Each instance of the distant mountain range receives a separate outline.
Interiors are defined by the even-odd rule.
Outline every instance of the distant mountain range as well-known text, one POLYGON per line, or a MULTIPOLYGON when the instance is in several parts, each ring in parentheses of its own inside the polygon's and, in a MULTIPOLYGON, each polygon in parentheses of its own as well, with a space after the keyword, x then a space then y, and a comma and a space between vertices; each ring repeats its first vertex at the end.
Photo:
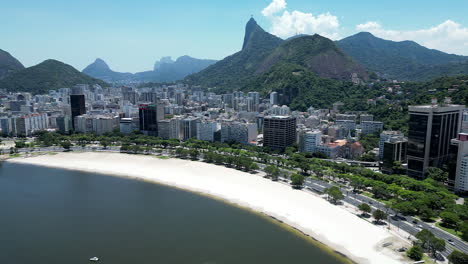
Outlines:
POLYGON ((318 35, 300 35, 284 40, 264 31, 252 17, 246 25, 243 45, 240 51, 219 61, 198 59, 187 56, 180 57, 174 61, 169 57, 164 57, 155 63, 152 70, 133 74, 113 71, 103 59, 97 59, 80 73, 71 66, 55 60, 47 60, 35 66, 26 68, 16 59, 6 51, 0 50, 0 89, 6 88, 11 91, 29 91, 35 93, 44 93, 51 89, 72 86, 79 83, 109 85, 104 82, 171 82, 183 79, 187 84, 198 85, 219 92, 238 90, 260 91, 267 93, 274 90, 281 93, 281 103, 290 103, 301 108, 308 104, 320 105, 321 101, 338 99, 346 91, 342 88, 352 89, 349 82, 352 75, 361 80, 367 80, 372 71, 380 76, 402 80, 417 81, 428 80, 443 76, 450 76, 468 74, 468 56, 460 56, 426 48, 412 41, 395 42, 378 38, 369 33, 363 32, 335 42, 318 35), (335 94, 324 98, 323 94, 335 94))
POLYGON ((129 81, 138 82, 171 82, 183 79, 184 78, 189 75, 200 71, 217 61, 213 60, 198 59, 187 56, 183 56, 174 61, 169 57, 164 57, 159 61, 156 62, 152 71, 139 72, 134 74, 130 73, 126 73, 116 72, 110 69, 106 62, 98 58, 91 64, 85 68, 82 72, 90 76, 109 82, 125 82, 129 81))
POLYGON ((4 78, 8 75, 21 70, 25 67, 15 58, 9 53, 5 51, 0 49, 0 80, 4 78))
POLYGON ((37 65, 17 71, 8 75, 0 81, 0 89, 6 89, 9 91, 15 91, 30 92, 34 94, 45 94, 50 90, 67 87, 71 87, 77 84, 90 84, 88 85, 98 84, 102 86, 109 86, 105 82, 91 77, 80 72, 71 66, 59 61, 49 59, 37 65))
POLYGON ((321 36, 317 35, 311 36, 305 35, 283 40, 264 31, 253 18, 248 21, 246 27, 244 41, 241 51, 229 56, 204 70, 200 72, 187 77, 186 82, 214 88, 217 91, 222 91, 238 89, 243 89, 246 87, 256 88, 248 84, 265 75, 269 75, 270 71, 278 69, 278 65, 287 64, 294 66, 295 65, 306 71, 310 71, 319 77, 340 80, 350 80, 353 73, 362 79, 367 79, 368 77, 366 70, 354 61, 337 47, 334 42, 321 36))
POLYGON ((369 70, 388 77, 403 80, 427 80, 446 75, 468 74, 468 56, 462 56, 449 54, 436 50, 424 47, 412 41, 405 41, 397 42, 381 39, 367 32, 362 32, 336 42, 337 45, 346 53, 369 70))

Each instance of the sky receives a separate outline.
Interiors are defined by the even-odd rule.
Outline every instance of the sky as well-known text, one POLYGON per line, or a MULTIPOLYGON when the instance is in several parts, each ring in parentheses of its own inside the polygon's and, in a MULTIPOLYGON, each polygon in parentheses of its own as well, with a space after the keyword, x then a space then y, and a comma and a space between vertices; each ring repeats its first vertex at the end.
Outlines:
POLYGON ((123 72, 138 72, 152 69, 155 61, 164 56, 178 57, 186 54, 197 58, 220 59, 241 50, 245 25, 252 15, 265 30, 282 38, 286 38, 296 34, 319 34, 337 40, 362 31, 368 31, 379 37, 396 41, 413 40, 427 47, 462 55, 468 55, 468 0, 379 0, 232 0, 228 1, 214 0, 52 0, 0 0, 0 49, 8 51, 27 67, 35 65, 47 59, 60 60, 81 70, 97 58, 105 60, 113 70, 123 72))

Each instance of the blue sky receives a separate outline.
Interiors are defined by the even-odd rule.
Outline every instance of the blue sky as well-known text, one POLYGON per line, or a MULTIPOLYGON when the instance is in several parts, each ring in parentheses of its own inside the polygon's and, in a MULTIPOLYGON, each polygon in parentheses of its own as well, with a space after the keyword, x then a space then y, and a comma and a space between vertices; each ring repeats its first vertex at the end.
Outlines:
POLYGON ((357 1, 343 0, 339 1, 311 0, 243 0, 227 1, 201 0, 197 1, 179 0, 166 1, 156 0, 136 0, 132 1, 114 0, 82 0, 78 1, 52 0, 18 0, 12 1, 0 0, 0 36, 0 48, 8 51, 28 67, 50 58, 56 59, 72 65, 80 70, 100 56, 115 70, 133 72, 151 69, 156 60, 167 55, 175 57, 186 55, 201 58, 220 59, 239 50, 242 44, 245 25, 251 14, 264 29, 282 37, 288 37, 296 32, 309 34, 318 33, 334 39, 340 39, 363 30, 371 32, 378 36, 396 41, 410 39, 432 48, 440 49, 447 52, 468 55, 468 1, 460 0, 440 1, 405 0, 357 1))

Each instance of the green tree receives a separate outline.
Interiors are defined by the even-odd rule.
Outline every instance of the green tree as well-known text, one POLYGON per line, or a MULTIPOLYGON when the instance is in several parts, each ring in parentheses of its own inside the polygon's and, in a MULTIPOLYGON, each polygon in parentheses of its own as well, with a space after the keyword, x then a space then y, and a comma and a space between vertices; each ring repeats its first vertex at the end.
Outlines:
POLYGON ((447 181, 448 175, 448 173, 438 168, 434 167, 429 167, 427 170, 427 177, 443 183, 447 181))
POLYGON ((429 230, 425 229, 423 229, 414 236, 419 240, 420 244, 421 242, 421 247, 424 248, 428 248, 428 244, 429 245, 431 240, 434 236, 429 230))
POLYGON ((447 211, 445 211, 441 213, 440 216, 442 220, 442 225, 445 227, 452 228, 456 228, 460 221, 460 219, 457 214, 447 211))
POLYGON ((461 236, 464 241, 468 241, 468 221, 464 221, 463 224, 461 224, 460 230, 462 234, 461 236))
POLYGON ((409 249, 407 253, 407 256, 412 259, 416 261, 417 261, 421 260, 423 256, 423 252, 422 248, 418 245, 415 245, 409 249))
POLYGON ((436 216, 435 212, 431 209, 426 206, 424 206, 419 210, 419 214, 422 220, 426 221, 430 221, 432 218, 436 216))
POLYGON ((303 184, 305 179, 304 176, 303 176, 299 174, 293 174, 291 177, 291 183, 294 188, 299 189, 301 188, 303 184))
POLYGON ((66 141, 63 141, 60 143, 62 148, 64 148, 66 150, 70 150, 70 149, 72 145, 70 141, 68 140, 64 140, 66 141))
POLYGON ((381 210, 375 210, 372 215, 373 215, 373 216, 377 223, 381 223, 381 221, 387 218, 387 214, 381 210))
POLYGON ((371 208, 369 204, 365 203, 361 203, 358 207, 358 209, 362 211, 362 215, 366 215, 370 213, 372 209, 371 208))
POLYGON ((460 252, 460 251, 455 250, 448 256, 448 260, 453 264, 464 264, 468 263, 468 254, 460 252))
POLYGON ((435 257, 437 252, 441 252, 445 250, 445 245, 446 247, 445 241, 442 239, 437 238, 434 236, 430 238, 429 243, 429 249, 431 252, 432 256, 434 256, 435 257))
POLYGON ((21 149, 22 148, 26 148, 27 146, 26 142, 24 141, 15 141, 15 148, 21 149))
POLYGON ((325 190, 325 192, 328 196, 329 199, 331 199, 332 203, 336 204, 338 201, 344 198, 344 196, 340 189, 338 187, 334 186, 331 187, 325 190))
POLYGON ((100 144, 105 148, 103 149, 107 149, 108 146, 111 145, 111 141, 108 139, 104 139, 100 141, 100 144))
POLYGON ((198 150, 194 149, 191 149, 189 152, 189 154, 191 158, 192 159, 194 160, 198 158, 199 154, 198 150))
POLYGON ((270 165, 265 168, 265 172, 270 176, 272 180, 276 181, 278 178, 280 174, 280 171, 278 167, 271 165, 270 165))

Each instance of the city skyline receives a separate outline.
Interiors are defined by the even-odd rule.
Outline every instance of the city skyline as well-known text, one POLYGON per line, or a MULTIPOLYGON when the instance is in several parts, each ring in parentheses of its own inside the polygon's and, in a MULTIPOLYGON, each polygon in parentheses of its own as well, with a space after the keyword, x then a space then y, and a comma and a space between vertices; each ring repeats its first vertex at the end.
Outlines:
POLYGON ((431 1, 431 5, 424 4, 424 15, 414 11, 419 10, 423 3, 419 0, 408 3, 401 1, 377 3, 365 1, 355 4, 343 2, 332 4, 320 0, 311 4, 301 0, 292 0, 239 1, 221 4, 208 0, 195 3, 183 1, 161 5, 160 1, 141 1, 130 3, 121 3, 80 1, 80 3, 64 3, 50 0, 39 4, 31 1, 5 3, 2 8, 5 12, 0 21, 9 27, 3 27, 0 32, 9 37, 3 41, 1 48, 16 56, 26 67, 32 66, 50 58, 60 60, 81 70, 97 58, 103 58, 115 71, 128 72, 136 72, 152 69, 154 62, 162 56, 176 57, 186 55, 198 58, 213 59, 221 59, 240 50, 242 43, 245 22, 253 15, 260 25, 273 34, 286 38, 297 33, 313 34, 317 33, 336 40, 363 31, 368 31, 379 37, 392 40, 413 40, 424 46, 462 55, 468 55, 468 20, 463 14, 463 6, 468 4, 459 1, 458 5, 445 6, 442 2, 431 1))

